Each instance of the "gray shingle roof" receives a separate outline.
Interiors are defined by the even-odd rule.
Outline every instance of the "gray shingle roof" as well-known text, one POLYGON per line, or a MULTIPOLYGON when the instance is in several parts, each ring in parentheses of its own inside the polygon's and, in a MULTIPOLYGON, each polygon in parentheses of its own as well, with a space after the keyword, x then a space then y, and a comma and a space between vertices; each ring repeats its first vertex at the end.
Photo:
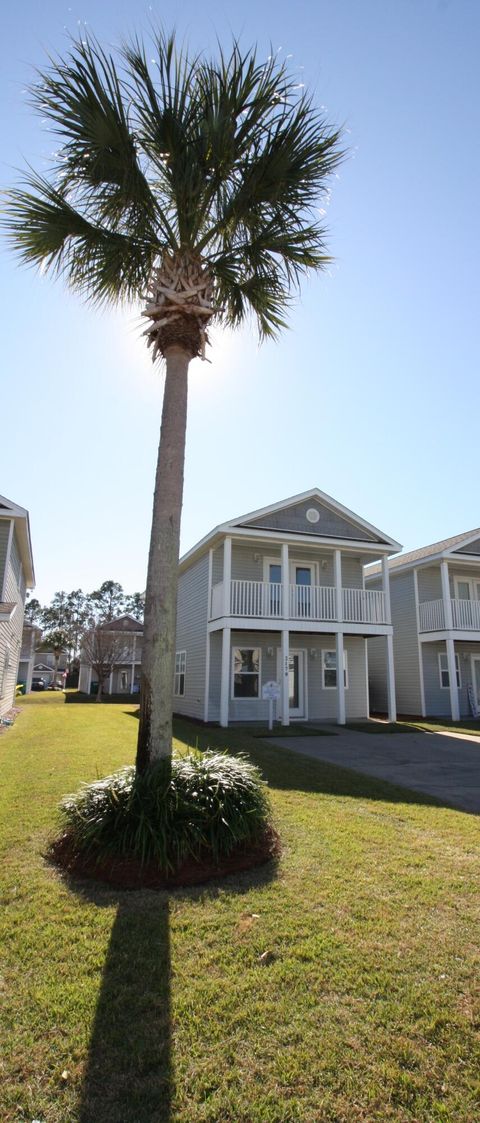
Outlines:
MULTIPOLYGON (((392 570, 398 567, 414 563, 436 555, 452 549, 456 546, 475 537, 480 537, 480 527, 479 528, 448 538, 424 547, 404 554, 400 554, 389 560, 389 569, 392 570)), ((368 568, 366 572, 369 577, 381 571, 381 565, 377 563, 368 568)))

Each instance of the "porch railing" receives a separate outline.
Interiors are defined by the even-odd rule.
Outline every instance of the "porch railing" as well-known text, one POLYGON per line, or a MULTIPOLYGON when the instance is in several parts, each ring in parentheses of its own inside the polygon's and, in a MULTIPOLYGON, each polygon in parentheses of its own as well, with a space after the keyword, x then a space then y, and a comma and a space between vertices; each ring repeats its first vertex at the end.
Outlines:
MULTIPOLYGON (((298 585, 289 585, 288 616, 283 612, 283 586, 279 583, 234 579, 230 583, 229 605, 225 606, 223 581, 213 586, 211 598, 211 618, 215 619, 226 614, 237 617, 302 620, 333 622, 337 619, 335 590, 334 586, 298 585)), ((385 596, 382 591, 344 588, 342 592, 342 621, 349 623, 388 624, 385 596)))
MULTIPOLYGON (((452 627, 459 630, 470 631, 480 631, 480 600, 461 600, 451 598, 452 627)), ((446 626, 446 621, 444 601, 440 599, 419 604, 419 627, 421 632, 445 630, 446 626)))

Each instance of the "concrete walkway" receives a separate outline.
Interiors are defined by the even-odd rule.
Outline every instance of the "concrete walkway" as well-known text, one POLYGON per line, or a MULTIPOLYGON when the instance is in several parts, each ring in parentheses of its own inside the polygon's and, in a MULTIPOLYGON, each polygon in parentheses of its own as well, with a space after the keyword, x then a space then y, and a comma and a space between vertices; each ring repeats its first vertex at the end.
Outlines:
POLYGON ((384 780, 438 798, 447 805, 472 813, 480 813, 480 738, 474 740, 441 734, 424 732, 372 734, 335 727, 335 735, 310 736, 306 737, 275 738, 274 743, 289 750, 384 780))

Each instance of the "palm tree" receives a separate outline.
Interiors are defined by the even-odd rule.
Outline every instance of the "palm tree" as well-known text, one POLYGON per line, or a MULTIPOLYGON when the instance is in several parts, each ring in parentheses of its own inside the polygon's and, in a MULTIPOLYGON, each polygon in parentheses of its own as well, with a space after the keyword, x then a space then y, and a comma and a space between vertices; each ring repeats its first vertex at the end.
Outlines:
POLYGON ((54 60, 32 88, 33 104, 58 135, 60 147, 49 177, 30 172, 21 188, 8 191, 5 227, 22 260, 51 270, 95 305, 142 300, 146 340, 154 359, 164 359, 166 372, 147 579, 137 769, 144 770, 154 759, 170 755, 177 580, 187 407, 187 376, 191 358, 205 355, 209 325, 239 326, 251 314, 262 338, 278 336, 292 297, 306 271, 324 269, 328 262, 319 206, 341 157, 339 130, 331 128, 295 79, 275 56, 261 62, 254 50, 243 53, 235 41, 229 56, 219 49, 217 61, 176 50, 174 38, 157 33, 151 62, 138 39, 120 49, 117 63, 93 38, 73 43, 65 60, 54 60))

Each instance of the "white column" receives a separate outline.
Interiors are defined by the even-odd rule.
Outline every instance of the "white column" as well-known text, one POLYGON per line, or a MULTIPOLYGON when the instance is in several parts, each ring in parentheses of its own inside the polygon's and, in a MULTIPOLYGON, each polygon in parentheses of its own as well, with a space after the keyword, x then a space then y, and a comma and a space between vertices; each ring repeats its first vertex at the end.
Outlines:
POLYGON ((205 673, 204 709, 204 721, 208 723, 209 705, 209 692, 210 670, 210 656, 211 640, 210 633, 207 631, 206 642, 205 673))
POLYGON ((226 537, 224 543, 223 576, 223 593, 224 603, 223 612, 224 616, 230 616, 231 596, 231 570, 232 548, 232 541, 231 537, 226 537))
POLYGON ((386 642, 387 670, 387 692, 388 718, 390 722, 395 722, 397 717, 396 710, 395 679, 394 672, 393 635, 386 635, 386 642))
MULTIPOLYGON (((343 607, 342 582, 341 551, 337 549, 334 552, 334 573, 335 589, 336 611, 336 619, 339 621, 343 621, 343 607)), ((343 635, 342 637, 342 644, 343 642, 343 635)))
POLYGON ((109 687, 108 692, 111 696, 112 692, 113 680, 113 668, 110 673, 109 680, 109 687))
POLYGON ((453 626, 452 610, 450 592, 448 563, 446 560, 442 560, 440 564, 443 602, 444 606, 445 628, 450 631, 453 626))
POLYGON ((364 643, 365 672, 366 684, 366 715, 368 719, 370 715, 369 704, 369 681, 368 658, 368 640, 365 636, 364 643))
POLYGON ((220 719, 220 725, 228 728, 229 718, 230 668, 230 649, 231 629, 225 626, 222 633, 222 652, 221 675, 220 719))
POLYGON ((282 628, 281 657, 281 703, 282 725, 287 727, 290 723, 289 702, 289 628, 282 628))
POLYGON ((421 706, 421 716, 425 718, 426 712, 424 679, 423 662, 423 647, 420 636, 420 620, 419 603, 418 580, 418 573, 415 567, 413 571, 414 595, 415 599, 416 621, 417 630, 419 671, 420 700, 421 706))
POLYGON ((136 636, 134 633, 133 638, 132 654, 131 677, 131 686, 130 693, 133 694, 135 675, 136 648, 136 636))
POLYGON ((453 638, 446 638, 447 661, 449 677, 450 703, 451 707, 451 717, 453 721, 458 721, 460 716, 459 705, 456 671, 455 654, 455 646, 453 638))
POLYGON ((284 619, 290 619, 290 597, 289 552, 289 547, 287 542, 281 546, 281 564, 282 586, 282 615, 284 619))
POLYGON ((344 658, 344 636, 342 631, 339 631, 336 636, 336 663, 337 685, 337 720, 339 725, 345 725, 346 719, 345 696, 344 658))
POLYGON ((208 596, 207 605, 208 603, 207 619, 210 620, 212 613, 212 586, 213 564, 213 550, 214 549, 210 548, 208 558, 208 596))
POLYGON ((92 667, 90 664, 88 672, 87 690, 87 694, 90 695, 92 678, 92 667))
POLYGON ((382 584, 385 602, 385 615, 386 623, 390 624, 392 622, 391 617, 391 604, 390 593, 389 570, 389 565, 388 558, 386 555, 382 557, 382 584))

